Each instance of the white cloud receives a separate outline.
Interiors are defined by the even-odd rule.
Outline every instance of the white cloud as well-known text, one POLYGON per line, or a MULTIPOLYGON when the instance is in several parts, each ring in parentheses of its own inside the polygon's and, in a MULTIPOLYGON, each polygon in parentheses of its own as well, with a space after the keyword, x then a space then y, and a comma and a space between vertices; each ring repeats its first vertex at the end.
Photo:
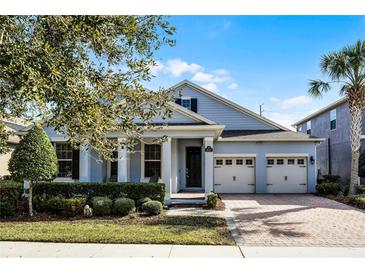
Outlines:
POLYGON ((164 65, 164 64, 159 61, 155 61, 155 65, 151 66, 150 69, 150 73, 155 76, 156 76, 158 72, 163 70, 165 66, 164 65))
POLYGON ((238 84, 237 83, 233 83, 229 85, 228 88, 229 89, 234 90, 238 88, 238 84))
POLYGON ((171 73, 174 77, 178 77, 182 74, 187 72, 194 73, 195 73, 201 70, 203 68, 200 65, 193 63, 188 64, 187 62, 183 61, 180 59, 170 59, 169 61, 168 59, 166 66, 165 71, 171 73))
POLYGON ((292 108, 293 107, 300 106, 308 104, 312 102, 312 98, 307 96, 297 96, 299 97, 295 97, 283 100, 281 104, 281 107, 284 109, 292 108))
POLYGON ((220 92, 216 84, 214 83, 207 83, 209 84, 202 85, 202 87, 208 90, 218 93, 220 92))
POLYGON ((217 69, 219 70, 215 70, 211 73, 209 73, 199 72, 195 73, 192 79, 194 81, 204 83, 220 83, 225 82, 231 79, 230 75, 229 77, 229 72, 223 69, 217 69))

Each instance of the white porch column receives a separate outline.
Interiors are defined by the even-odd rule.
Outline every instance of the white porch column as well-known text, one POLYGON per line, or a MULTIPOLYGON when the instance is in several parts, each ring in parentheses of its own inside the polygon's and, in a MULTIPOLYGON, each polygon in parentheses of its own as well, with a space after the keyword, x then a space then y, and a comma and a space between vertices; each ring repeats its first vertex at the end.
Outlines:
POLYGON ((79 169, 79 181, 82 182, 89 182, 90 180, 90 156, 89 145, 85 142, 80 146, 80 150, 79 169))
POLYGON ((128 182, 129 180, 128 163, 127 146, 120 144, 125 140, 122 138, 118 138, 119 147, 118 152, 118 164, 117 166, 118 170, 117 175, 118 173, 117 181, 120 182, 128 182))
POLYGON ((205 193, 208 194, 212 192, 213 192, 213 177, 214 169, 213 160, 214 162, 213 155, 213 137, 205 137, 204 140, 204 160, 205 166, 204 171, 205 177, 205 193))
POLYGON ((172 158, 172 152, 171 137, 168 137, 166 141, 162 145, 162 181, 165 183, 166 187, 166 193, 165 200, 170 200, 172 191, 172 164, 171 166, 172 158))

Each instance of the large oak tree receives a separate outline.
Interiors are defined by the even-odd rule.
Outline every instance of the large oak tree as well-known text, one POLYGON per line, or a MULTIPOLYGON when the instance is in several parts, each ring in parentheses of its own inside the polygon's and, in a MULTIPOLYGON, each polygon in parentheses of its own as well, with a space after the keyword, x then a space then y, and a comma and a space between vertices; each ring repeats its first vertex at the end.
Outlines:
MULTIPOLYGON (((77 146, 86 141, 102 155, 108 157, 116 147, 116 141, 104 138, 108 132, 123 132, 131 139, 140 137, 144 130, 150 126, 152 118, 158 115, 167 116, 171 113, 167 104, 170 99, 170 91, 161 89, 153 92, 143 89, 143 83, 151 79, 150 68, 155 65, 154 54, 163 45, 173 46, 175 42, 172 37, 176 29, 169 24, 167 17, 155 16, 0 16, 0 121, 14 117, 23 118, 33 121, 42 121, 59 132, 68 134, 73 145, 77 146), (140 123, 136 124, 132 118, 139 118, 140 123), (124 98, 124 104, 120 103, 124 98)), ((0 138, 6 138, 6 134, 0 134, 0 138)))

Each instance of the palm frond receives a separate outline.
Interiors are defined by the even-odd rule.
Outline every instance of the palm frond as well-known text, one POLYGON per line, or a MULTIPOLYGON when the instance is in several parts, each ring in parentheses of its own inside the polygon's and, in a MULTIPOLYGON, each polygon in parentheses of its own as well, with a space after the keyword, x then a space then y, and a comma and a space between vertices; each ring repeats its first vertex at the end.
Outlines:
POLYGON ((330 84, 327 82, 326 82, 319 80, 310 80, 308 93, 312 96, 315 97, 321 97, 322 95, 330 90, 330 84))

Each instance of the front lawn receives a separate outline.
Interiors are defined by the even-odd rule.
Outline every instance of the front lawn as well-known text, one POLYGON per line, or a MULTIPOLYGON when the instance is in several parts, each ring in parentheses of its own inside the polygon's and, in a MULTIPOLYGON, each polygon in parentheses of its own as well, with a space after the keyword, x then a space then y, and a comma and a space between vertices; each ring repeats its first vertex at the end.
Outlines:
POLYGON ((133 217, 115 218, 83 219, 62 220, 58 219, 40 218, 37 220, 4 220, 0 221, 0 241, 30 241, 53 242, 82 243, 112 243, 135 244, 171 244, 204 245, 233 245, 234 242, 228 230, 224 219, 211 217, 169 216, 162 215, 153 217, 133 217))

